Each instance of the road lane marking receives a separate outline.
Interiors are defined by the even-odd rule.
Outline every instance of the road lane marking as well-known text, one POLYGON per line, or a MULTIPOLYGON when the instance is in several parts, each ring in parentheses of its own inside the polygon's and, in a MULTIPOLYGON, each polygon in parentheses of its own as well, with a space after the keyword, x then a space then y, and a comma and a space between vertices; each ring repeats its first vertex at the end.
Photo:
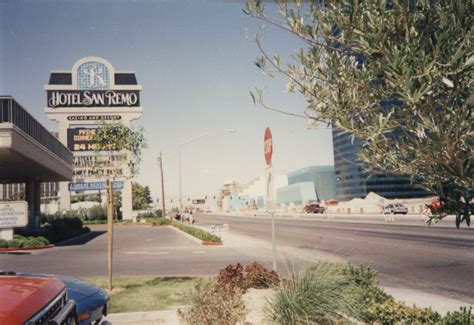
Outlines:
POLYGON ((123 253, 129 255, 166 255, 170 253, 168 252, 155 252, 137 251, 127 251, 123 253))
POLYGON ((193 254, 204 254, 207 252, 205 251, 194 251, 193 254))

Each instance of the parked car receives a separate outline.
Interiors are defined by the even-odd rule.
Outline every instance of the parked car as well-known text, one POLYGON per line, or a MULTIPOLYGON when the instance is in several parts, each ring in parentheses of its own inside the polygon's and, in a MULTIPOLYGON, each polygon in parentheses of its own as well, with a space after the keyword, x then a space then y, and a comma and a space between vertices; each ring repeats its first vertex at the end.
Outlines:
POLYGON ((75 325, 79 324, 78 314, 75 301, 68 297, 66 288, 64 283, 60 279, 28 276, 20 276, 10 272, 0 272, 0 324, 17 325, 34 325, 38 324, 59 325, 75 325))
POLYGON ((383 212, 385 214, 407 214, 408 212, 408 208, 403 205, 399 203, 394 203, 396 204, 389 204, 384 207, 383 212))
POLYGON ((318 204, 311 204, 304 207, 304 212, 307 213, 324 213, 325 209, 326 208, 322 207, 318 204))
POLYGON ((58 279, 65 284, 69 299, 76 301, 79 323, 80 325, 99 324, 102 318, 107 315, 109 302, 110 298, 106 291, 95 285, 85 281, 72 277, 63 275, 43 274, 17 273, 22 275, 39 277, 44 278, 53 278, 58 279))

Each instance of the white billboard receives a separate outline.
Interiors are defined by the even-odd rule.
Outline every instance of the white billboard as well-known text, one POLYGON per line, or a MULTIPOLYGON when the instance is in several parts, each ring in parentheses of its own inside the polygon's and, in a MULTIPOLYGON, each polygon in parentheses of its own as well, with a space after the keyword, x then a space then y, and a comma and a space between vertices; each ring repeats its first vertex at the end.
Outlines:
POLYGON ((27 225, 28 221, 28 206, 26 201, 4 201, 0 203, 0 228, 6 228, 23 227, 27 225))

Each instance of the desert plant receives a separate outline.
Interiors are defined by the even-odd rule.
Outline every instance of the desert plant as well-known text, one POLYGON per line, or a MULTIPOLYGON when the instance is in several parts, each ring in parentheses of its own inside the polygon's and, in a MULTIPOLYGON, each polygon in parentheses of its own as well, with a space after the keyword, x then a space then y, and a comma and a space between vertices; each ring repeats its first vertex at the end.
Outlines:
POLYGON ((195 283, 194 288, 189 292, 184 295, 190 306, 186 309, 179 309, 178 314, 186 323, 191 324, 220 325, 227 325, 242 324, 247 313, 243 299, 241 290, 235 287, 223 286, 216 285, 214 281, 210 279, 198 279, 195 283))
POLYGON ((357 303, 353 293, 357 290, 356 284, 350 276, 343 273, 344 266, 342 264, 328 263, 319 263, 312 267, 299 272, 293 271, 289 280, 285 285, 281 286, 269 303, 266 313, 268 318, 274 323, 279 324, 331 324, 338 320, 355 314, 357 303))
POLYGON ((246 289, 246 283, 244 275, 244 267, 239 263, 235 264, 231 264, 227 265, 223 270, 222 268, 216 278, 216 282, 218 286, 225 287, 236 288, 245 291, 246 289))
POLYGON ((258 289, 267 288, 277 285, 280 281, 278 274, 274 270, 269 270, 262 264, 255 261, 250 264, 245 266, 244 270, 245 282, 245 288, 254 288, 258 289))

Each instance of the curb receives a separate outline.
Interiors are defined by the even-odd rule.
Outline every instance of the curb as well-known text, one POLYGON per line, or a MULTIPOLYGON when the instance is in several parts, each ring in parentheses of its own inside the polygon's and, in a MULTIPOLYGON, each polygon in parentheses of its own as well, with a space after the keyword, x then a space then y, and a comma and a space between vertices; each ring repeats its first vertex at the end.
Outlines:
POLYGON ((209 246, 218 246, 223 245, 223 242, 216 242, 202 241, 202 245, 209 246))
POLYGON ((18 251, 37 250, 52 248, 55 246, 51 244, 49 245, 44 246, 28 247, 14 247, 4 248, 0 248, 0 252, 5 252, 18 251))

